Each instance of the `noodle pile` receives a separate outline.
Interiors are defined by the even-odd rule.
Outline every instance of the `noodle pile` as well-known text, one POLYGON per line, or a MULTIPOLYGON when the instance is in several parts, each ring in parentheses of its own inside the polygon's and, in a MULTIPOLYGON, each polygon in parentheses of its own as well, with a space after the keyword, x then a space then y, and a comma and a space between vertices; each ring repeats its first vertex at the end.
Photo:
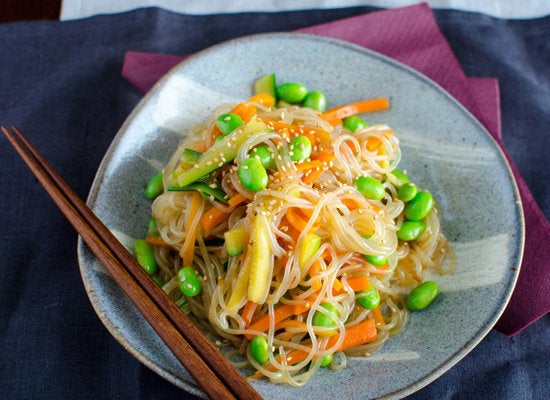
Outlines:
POLYGON ((332 125, 316 110, 294 106, 278 109, 254 102, 256 114, 250 119, 265 126, 247 139, 239 148, 235 160, 223 164, 201 180, 225 194, 226 204, 209 196, 199 196, 193 191, 168 190, 175 171, 181 167, 181 154, 185 148, 207 150, 216 143, 215 118, 235 106, 227 105, 217 110, 210 121, 193 129, 175 152, 163 171, 165 191, 152 203, 152 216, 156 224, 154 251, 164 289, 184 311, 193 315, 199 324, 222 338, 224 343, 232 345, 231 357, 237 366, 250 365, 256 372, 255 377, 266 376, 272 381, 298 386, 304 385, 321 366, 327 364, 332 369, 340 369, 346 366, 346 356, 368 356, 404 328, 409 314, 404 299, 411 289, 423 281, 427 269, 443 274, 442 265, 447 250, 447 242, 441 231, 439 214, 435 206, 424 220, 426 228, 420 237, 411 241, 399 240, 396 233, 403 224, 405 204, 396 194, 400 181, 394 173, 401 156, 398 139, 387 125, 375 125, 351 132, 340 125, 332 125), (248 157, 253 157, 257 145, 267 145, 276 166, 268 171, 268 186, 255 193, 246 189, 240 181, 237 166, 248 157), (192 265, 201 281, 202 291, 196 298, 182 295, 177 274, 182 267, 192 265), (385 193, 381 200, 366 198, 353 183, 360 176, 371 176, 384 185, 385 193), (307 135, 313 146, 311 156, 303 162, 293 162, 290 140, 297 135, 307 135), (238 228, 246 235, 246 247, 240 255, 227 256, 224 233, 238 228), (370 322, 373 332, 365 343, 347 348, 346 340, 351 340, 350 328, 370 322), (267 342, 268 360, 261 363, 251 354, 249 341, 260 334, 267 342), (380 304, 372 310, 358 304, 358 296, 370 287, 380 295, 380 304), (225 215, 214 224, 205 224, 205 216, 213 207, 225 215), (375 265, 367 261, 364 255, 386 256, 384 265, 375 265), (315 325, 316 312, 334 320, 330 325, 315 325), (307 258, 303 253, 313 237, 318 243, 307 258), (263 263, 263 272, 256 271, 258 261, 263 263), (363 289, 353 291, 358 281, 363 289), (291 311, 282 318, 282 310, 291 311))

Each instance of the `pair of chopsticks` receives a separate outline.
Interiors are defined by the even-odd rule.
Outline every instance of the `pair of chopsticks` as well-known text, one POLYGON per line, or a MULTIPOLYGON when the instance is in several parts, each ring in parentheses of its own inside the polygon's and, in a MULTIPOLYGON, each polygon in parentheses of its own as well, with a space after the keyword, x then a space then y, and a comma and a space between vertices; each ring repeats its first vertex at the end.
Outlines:
POLYGON ((213 399, 262 399, 248 382, 180 309, 169 298, 166 294, 147 274, 134 258, 92 211, 76 194, 37 150, 17 128, 13 127, 11 131, 2 125, 1 130, 18 153, 90 249, 109 272, 117 284, 130 299, 149 323, 207 395, 213 399))

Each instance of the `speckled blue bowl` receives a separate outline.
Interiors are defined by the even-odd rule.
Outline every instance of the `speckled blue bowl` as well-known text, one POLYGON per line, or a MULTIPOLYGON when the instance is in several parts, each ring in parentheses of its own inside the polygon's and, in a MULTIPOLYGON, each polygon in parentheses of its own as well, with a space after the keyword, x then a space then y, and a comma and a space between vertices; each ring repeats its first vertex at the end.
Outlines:
MULTIPOLYGON (((517 278, 523 250, 523 218, 520 199, 513 177, 502 153, 485 129, 456 101, 432 81, 395 61, 348 43, 316 36, 286 33, 249 36, 221 44, 201 52, 177 66, 152 89, 131 114, 116 136, 99 169, 87 201, 103 221, 131 249, 134 238, 142 237, 150 214, 150 204, 141 193, 145 182, 164 165, 189 126, 205 119, 220 102, 241 100, 250 96, 253 78, 275 71, 280 81, 297 81, 325 93, 331 106, 369 97, 389 96, 392 110, 370 114, 368 121, 388 123, 401 140, 403 155, 401 164, 421 187, 430 188, 442 208, 443 228, 456 254, 457 266, 454 275, 437 278, 443 294, 427 311, 413 314, 405 331, 369 358, 351 358, 347 368, 339 372, 321 370, 305 388, 293 388, 258 379, 252 383, 264 397, 273 399, 398 398, 410 394, 438 378, 476 346, 494 325, 506 306, 517 278)), ((110 333, 133 355, 157 373, 181 388, 200 396, 204 395, 162 342, 81 241, 78 248, 82 277, 92 304, 110 333)))

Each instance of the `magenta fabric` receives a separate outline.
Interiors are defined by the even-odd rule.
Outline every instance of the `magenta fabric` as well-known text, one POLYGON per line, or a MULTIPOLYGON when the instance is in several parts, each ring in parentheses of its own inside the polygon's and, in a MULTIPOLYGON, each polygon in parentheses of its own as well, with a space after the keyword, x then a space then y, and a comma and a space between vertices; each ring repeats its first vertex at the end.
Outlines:
MULTIPOLYGON (((447 42, 438 27, 430 8, 425 4, 411 6, 375 12, 302 29, 297 32, 327 36, 347 41, 381 53, 413 68, 436 82, 454 97, 484 125, 500 146, 509 162, 517 182, 523 204, 526 232, 524 258, 517 284, 509 304, 495 328, 506 335, 514 335, 548 312, 550 308, 550 225, 538 207, 529 190, 505 149, 502 140, 498 80, 490 78, 470 78, 466 76, 447 42)), ((125 58, 122 75, 143 92, 147 91, 169 70, 186 57, 179 56, 128 51, 125 58)))

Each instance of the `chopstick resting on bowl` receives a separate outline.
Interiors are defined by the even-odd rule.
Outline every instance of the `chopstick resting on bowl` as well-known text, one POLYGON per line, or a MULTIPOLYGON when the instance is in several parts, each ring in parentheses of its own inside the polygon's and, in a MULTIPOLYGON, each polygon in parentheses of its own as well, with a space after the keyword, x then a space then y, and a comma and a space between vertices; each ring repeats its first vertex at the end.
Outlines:
POLYGON ((258 393, 196 326, 149 276, 126 249, 85 203, 75 193, 38 151, 17 128, 12 127, 13 133, 3 125, 0 129, 90 249, 109 272, 117 284, 130 299, 153 328, 207 395, 213 399, 262 399, 258 393))

